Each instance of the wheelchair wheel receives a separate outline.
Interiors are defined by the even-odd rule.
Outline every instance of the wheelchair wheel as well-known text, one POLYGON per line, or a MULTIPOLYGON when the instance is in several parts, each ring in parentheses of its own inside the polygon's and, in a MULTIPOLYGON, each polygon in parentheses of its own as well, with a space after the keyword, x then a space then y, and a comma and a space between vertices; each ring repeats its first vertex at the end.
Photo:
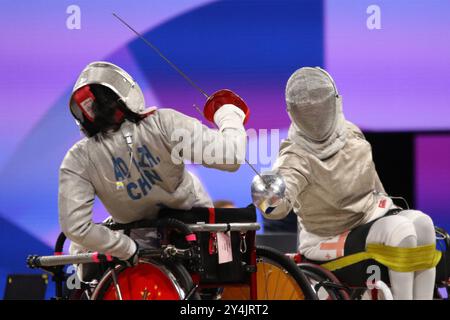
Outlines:
MULTIPOLYGON (((151 261, 141 261, 138 265, 131 267, 117 266, 115 269, 117 281, 121 296, 119 297, 113 281, 113 275, 111 270, 105 274, 94 291, 91 298, 93 300, 181 300, 188 299, 194 287, 192 280, 189 274, 181 264, 175 263, 164 265, 151 261)), ((197 294, 192 294, 190 298, 196 298, 197 294)))
POLYGON ((316 294, 320 300, 349 300, 350 297, 346 289, 334 275, 333 273, 317 265, 310 263, 301 263, 297 265, 304 273, 312 287, 313 287, 316 294))
MULTIPOLYGON (((294 300, 317 299, 317 298, 302 270, 298 268, 294 262, 280 252, 271 248, 263 246, 257 246, 256 250, 257 262, 257 300, 294 300)), ((223 289, 221 300, 250 300, 250 290, 249 286, 228 286, 223 289)))

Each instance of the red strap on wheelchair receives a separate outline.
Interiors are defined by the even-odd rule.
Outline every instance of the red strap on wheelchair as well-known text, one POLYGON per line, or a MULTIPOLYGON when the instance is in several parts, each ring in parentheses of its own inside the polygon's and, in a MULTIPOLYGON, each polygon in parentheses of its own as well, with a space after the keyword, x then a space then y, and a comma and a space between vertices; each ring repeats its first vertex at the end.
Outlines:
POLYGON ((98 252, 94 252, 92 256, 92 261, 96 263, 100 263, 99 257, 99 253, 98 252))
POLYGON ((190 234, 185 237, 186 241, 191 242, 192 242, 196 241, 196 237, 195 233, 191 233, 193 234, 190 234))
MULTIPOLYGON (((210 233, 209 244, 209 254, 211 255, 215 253, 215 248, 214 246, 216 238, 216 234, 212 232, 210 233)), ((214 224, 215 222, 215 208, 208 208, 209 212, 209 222, 210 224, 214 224)))
POLYGON ((208 208, 209 212, 209 222, 210 224, 214 224, 215 222, 215 208, 208 208))
POLYGON ((192 273, 191 276, 192 280, 194 284, 195 285, 199 285, 200 283, 201 278, 199 274, 195 273, 192 273))
POLYGON ((92 259, 93 262, 98 263, 102 262, 106 260, 107 262, 111 262, 113 261, 113 257, 109 254, 101 254, 98 252, 93 252, 92 259))
POLYGON ((285 255, 289 258, 289 259, 293 261, 297 264, 301 263, 302 261, 302 257, 300 253, 289 253, 285 255))

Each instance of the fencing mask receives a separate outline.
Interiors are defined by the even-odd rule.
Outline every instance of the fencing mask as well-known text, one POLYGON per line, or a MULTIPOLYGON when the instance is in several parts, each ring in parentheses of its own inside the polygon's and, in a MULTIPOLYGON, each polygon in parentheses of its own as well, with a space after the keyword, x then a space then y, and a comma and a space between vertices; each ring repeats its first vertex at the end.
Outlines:
POLYGON ((299 69, 292 74, 287 83, 286 90, 286 97, 287 111, 292 123, 289 132, 289 138, 311 153, 322 159, 329 157, 341 149, 345 144, 345 121, 342 111, 342 103, 334 82, 330 75, 324 70, 320 68, 305 67, 299 69))
POLYGON ((92 62, 81 73, 73 89, 69 104, 71 112, 77 122, 88 136, 95 134, 98 129, 96 125, 96 111, 95 106, 104 105, 108 104, 108 108, 112 108, 116 106, 115 110, 108 110, 109 113, 113 112, 112 118, 120 121, 121 117, 132 118, 139 118, 139 115, 145 113, 145 103, 143 94, 139 86, 131 76, 121 68, 109 62, 92 62))

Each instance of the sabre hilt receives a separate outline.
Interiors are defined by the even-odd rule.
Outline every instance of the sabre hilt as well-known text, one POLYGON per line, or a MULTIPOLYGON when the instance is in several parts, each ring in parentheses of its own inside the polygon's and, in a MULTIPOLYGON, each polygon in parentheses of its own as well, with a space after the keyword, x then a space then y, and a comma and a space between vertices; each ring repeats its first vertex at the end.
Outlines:
POLYGON ((252 203, 262 211, 267 214, 268 214, 276 207, 280 204, 283 199, 286 199, 286 184, 284 179, 282 175, 278 173, 272 171, 268 171, 261 174, 262 175, 255 176, 252 182, 251 189, 252 203))

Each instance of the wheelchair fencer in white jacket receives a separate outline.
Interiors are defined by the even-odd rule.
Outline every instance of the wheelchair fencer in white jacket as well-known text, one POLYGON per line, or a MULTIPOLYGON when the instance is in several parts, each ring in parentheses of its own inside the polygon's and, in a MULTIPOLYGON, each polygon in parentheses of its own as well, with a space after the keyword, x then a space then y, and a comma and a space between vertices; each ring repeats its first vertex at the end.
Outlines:
POLYGON ((154 218, 162 207, 189 209, 195 206, 212 207, 212 201, 199 180, 185 168, 184 160, 225 171, 236 171, 244 160, 246 147, 246 134, 243 124, 248 114, 248 108, 238 96, 227 90, 225 95, 211 96, 204 110, 206 116, 213 120, 220 130, 210 129, 197 120, 171 109, 145 109, 144 97, 139 86, 128 73, 116 65, 106 62, 93 62, 83 70, 74 87, 70 102, 70 110, 86 137, 74 145, 67 153, 60 167, 59 184, 59 222, 64 233, 72 242, 71 253, 89 250, 108 254, 123 260, 136 260, 137 243, 121 232, 113 231, 92 221, 94 197, 99 198, 115 222, 125 223, 154 218), (206 151, 213 149, 224 151, 215 153, 213 158, 205 157, 206 151), (226 101, 239 102, 237 106, 226 101))
MULTIPOLYGON (((433 295, 435 270, 439 254, 435 248, 435 233, 432 219, 422 212, 414 210, 401 210, 394 205, 390 197, 386 194, 373 163, 371 147, 358 127, 345 119, 342 110, 342 99, 331 76, 321 68, 304 67, 294 72, 287 82, 286 91, 287 111, 291 120, 288 137, 281 145, 278 158, 271 171, 255 177, 252 186, 253 202, 260 208, 267 219, 283 219, 292 209, 297 214, 299 227, 299 252, 309 259, 324 262, 344 257, 349 233, 356 228, 373 222, 365 239, 359 239, 367 251, 353 257, 357 258, 372 255, 387 265, 394 299, 431 299, 433 295), (389 254, 396 259, 383 259, 389 254), (397 214, 391 214, 395 208, 397 214)), ((329 264, 330 270, 337 267, 335 263, 329 264)))

